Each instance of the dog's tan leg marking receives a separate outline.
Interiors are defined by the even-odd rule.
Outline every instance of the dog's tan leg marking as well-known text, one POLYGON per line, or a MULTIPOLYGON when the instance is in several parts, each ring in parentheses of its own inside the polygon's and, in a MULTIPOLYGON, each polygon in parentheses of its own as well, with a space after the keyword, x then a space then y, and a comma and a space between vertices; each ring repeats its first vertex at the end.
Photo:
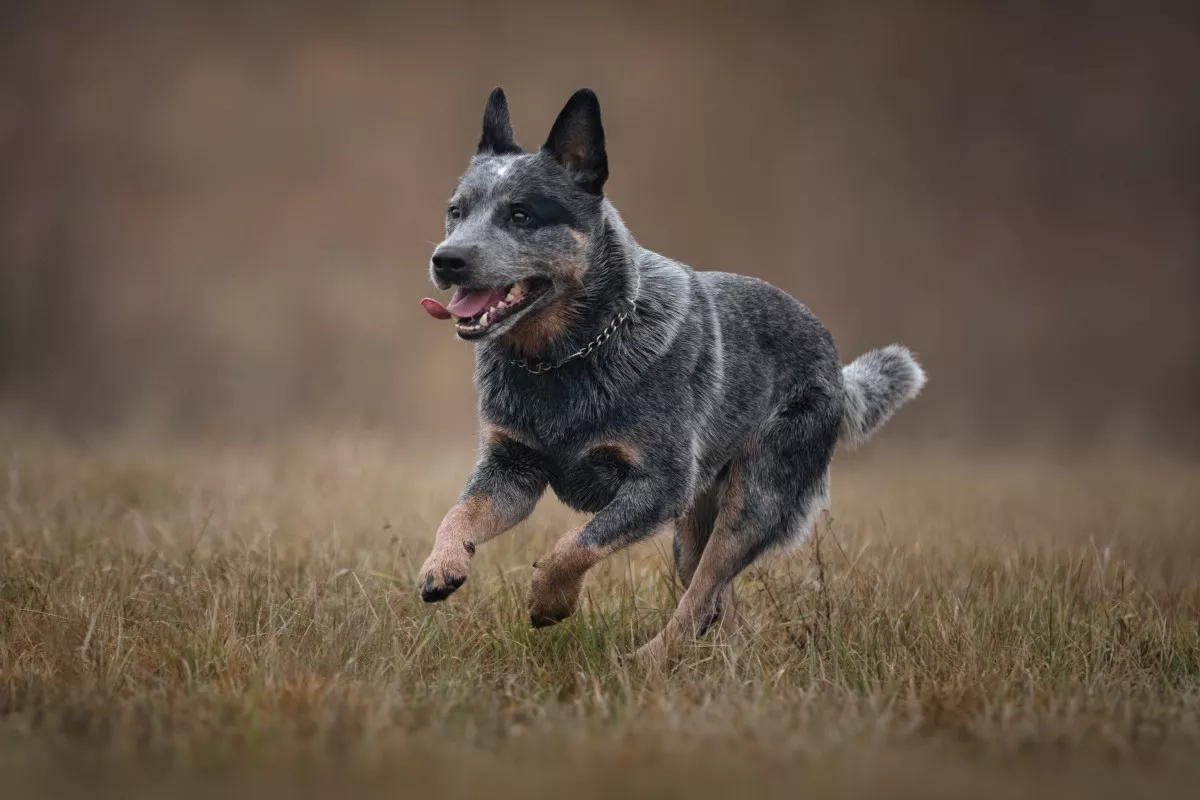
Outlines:
POLYGON ((544 627, 558 623, 572 615, 578 609, 584 577, 587 571, 613 552, 611 548, 600 548, 586 547, 579 544, 579 529, 560 537, 551 550, 535 560, 530 593, 530 619, 533 627, 544 627))
POLYGON ((709 488, 694 498, 692 505, 677 522, 674 546, 674 562, 677 576, 685 590, 689 586, 705 547, 713 531, 727 481, 722 479, 717 485, 709 488))
POLYGON ((500 534, 506 529, 496 514, 490 497, 482 494, 466 498, 451 508, 439 527, 432 550, 421 569, 419 584, 423 597, 430 600, 443 599, 462 585, 467 579, 470 562, 477 545, 500 534))
POLYGON ((742 620, 738 612, 733 581, 731 580, 720 594, 719 604, 719 618, 716 625, 723 635, 728 636, 733 635, 742 624, 742 620))
POLYGON ((579 529, 560 537, 551 550, 535 560, 530 593, 530 619, 533 627, 545 627, 565 620, 577 610, 581 598, 583 582, 587 571, 621 547, 586 547, 579 543, 579 529))
MULTIPOLYGON (((653 669, 663 666, 669 657, 671 647, 680 642, 696 638, 722 617, 725 603, 732 605, 732 571, 733 560, 720 544, 719 532, 715 532, 702 557, 692 583, 684 593, 677 608, 663 630, 634 653, 634 660, 638 665, 653 669)), ((734 625, 731 608, 727 610, 731 615, 727 624, 734 625)))
POLYGON ((641 463, 641 454, 638 448, 630 442, 618 440, 608 440, 599 442, 588 450, 588 455, 608 455, 631 466, 635 466, 641 463))
POLYGON ((493 423, 483 423, 483 443, 490 448, 501 447, 510 441, 533 449, 535 445, 510 429, 493 423))
POLYGON ((482 458, 476 466, 459 502, 447 513, 439 527, 431 553, 423 565, 419 578, 420 594, 426 602, 442 601, 466 581, 470 561, 477 546, 514 527, 531 513, 547 482, 536 448, 509 429, 485 422, 481 434, 482 458))
POLYGON ((733 624, 733 580, 742 565, 743 550, 734 539, 733 525, 742 516, 743 506, 742 476, 740 470, 734 470, 723 495, 721 508, 712 532, 677 608, 663 630, 655 638, 635 652, 634 659, 639 665, 653 669, 663 666, 668 658, 671 646, 680 641, 697 638, 728 610, 729 624, 733 624))
POLYGON ((676 560, 676 569, 679 580, 685 589, 690 585, 708 538, 707 531, 702 530, 704 522, 700 517, 703 511, 694 507, 676 522, 676 534, 679 550, 676 560))

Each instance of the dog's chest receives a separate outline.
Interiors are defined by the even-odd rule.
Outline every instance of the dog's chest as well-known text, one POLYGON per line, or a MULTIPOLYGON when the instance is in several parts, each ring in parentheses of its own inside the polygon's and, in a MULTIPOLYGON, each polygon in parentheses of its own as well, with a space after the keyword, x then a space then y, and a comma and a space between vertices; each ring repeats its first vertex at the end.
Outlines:
POLYGON ((497 426, 538 453, 549 479, 550 486, 562 502, 576 510, 593 513, 609 503, 626 479, 632 467, 640 461, 639 450, 629 433, 631 417, 616 397, 604 403, 586 395, 587 387, 576 387, 559 395, 552 392, 511 392, 509 386, 488 386, 482 394, 481 410, 484 423, 497 426))
POLYGON ((609 503, 627 478, 637 459, 634 449, 622 440, 612 436, 598 435, 593 431, 555 440, 536 436, 532 431, 526 431, 527 440, 537 454, 546 472, 551 488, 562 502, 575 510, 594 513, 609 503))
POLYGON ((635 448, 624 438, 590 426, 564 430, 560 422, 551 436, 532 427, 512 425, 517 420, 510 420, 510 431, 536 453, 546 472, 550 486, 562 502, 578 511, 595 512, 610 502, 626 479, 631 469, 638 460, 635 448))
POLYGON ((598 511, 610 502, 626 479, 632 466, 627 456, 618 445, 600 444, 574 453, 547 454, 547 464, 551 488, 563 503, 576 510, 590 513, 598 511))

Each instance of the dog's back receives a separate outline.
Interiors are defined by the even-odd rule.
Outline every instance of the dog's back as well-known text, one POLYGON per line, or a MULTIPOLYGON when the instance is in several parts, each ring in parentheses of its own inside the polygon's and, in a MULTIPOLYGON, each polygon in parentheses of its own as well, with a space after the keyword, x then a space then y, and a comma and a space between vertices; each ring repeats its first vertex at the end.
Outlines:
MULTIPOLYGON (((673 341, 656 370, 675 376, 682 364, 693 393, 697 416, 693 426, 699 440, 700 480, 715 474, 744 441, 761 437, 774 416, 799 417, 812 430, 829 430, 833 438, 852 448, 864 442, 905 402, 916 395, 924 383, 924 374, 907 349, 896 345, 868 352, 843 369, 831 334, 808 308, 777 287, 751 276, 715 271, 698 271, 650 251, 642 250, 635 260, 644 266, 647 293, 653 298, 656 282, 688 283, 688 293, 673 292, 670 314, 679 318, 673 341)), ((629 336, 640 336, 635 324, 629 336)))
POLYGON ((842 369, 832 336, 810 310, 782 290, 757 278, 720 272, 697 272, 698 281, 716 300, 725 358, 736 373, 759 382, 760 391, 771 393, 776 404, 786 394, 807 394, 810 402, 827 396, 831 404, 837 406, 840 423, 840 441, 848 447, 856 447, 871 437, 900 406, 917 395, 925 383, 925 374, 907 349, 896 344, 864 354, 842 369), (744 368, 739 366, 742 361, 752 362, 744 368))

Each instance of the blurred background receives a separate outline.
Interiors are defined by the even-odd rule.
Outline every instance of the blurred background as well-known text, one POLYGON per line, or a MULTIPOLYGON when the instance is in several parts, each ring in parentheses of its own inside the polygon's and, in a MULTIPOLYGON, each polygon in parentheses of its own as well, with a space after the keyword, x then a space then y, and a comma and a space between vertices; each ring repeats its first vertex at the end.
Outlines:
POLYGON ((1084 448, 1115 443, 1198 452, 1200 437, 1200 14, 1186 3, 696 2, 491 3, 9 2, 0 9, 0 405, 13 414, 77 432, 135 429, 186 435, 270 435, 288 430, 351 426, 469 446, 475 440, 471 349, 421 311, 429 252, 441 237, 444 204, 474 148, 487 92, 504 84, 521 144, 536 148, 571 91, 590 85, 602 98, 612 172, 608 193, 642 244, 697 267, 749 273, 775 282, 809 305, 830 326, 845 361, 866 349, 899 340, 916 350, 932 375, 926 395, 896 419, 889 439, 957 444, 1084 448))

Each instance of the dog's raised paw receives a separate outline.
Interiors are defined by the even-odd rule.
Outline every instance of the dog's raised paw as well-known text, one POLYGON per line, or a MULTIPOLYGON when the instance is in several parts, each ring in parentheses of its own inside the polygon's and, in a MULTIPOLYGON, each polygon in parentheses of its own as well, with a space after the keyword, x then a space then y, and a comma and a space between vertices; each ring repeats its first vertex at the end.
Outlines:
POLYGON ((470 560, 474 550, 474 544, 470 542, 460 543, 452 543, 438 542, 420 570, 418 584, 422 601, 429 603, 445 600, 466 582, 470 567, 470 560))
POLYGON ((442 576, 440 580, 431 572, 425 576, 420 588, 421 599, 427 603, 439 602, 446 599, 466 582, 466 575, 442 576))

